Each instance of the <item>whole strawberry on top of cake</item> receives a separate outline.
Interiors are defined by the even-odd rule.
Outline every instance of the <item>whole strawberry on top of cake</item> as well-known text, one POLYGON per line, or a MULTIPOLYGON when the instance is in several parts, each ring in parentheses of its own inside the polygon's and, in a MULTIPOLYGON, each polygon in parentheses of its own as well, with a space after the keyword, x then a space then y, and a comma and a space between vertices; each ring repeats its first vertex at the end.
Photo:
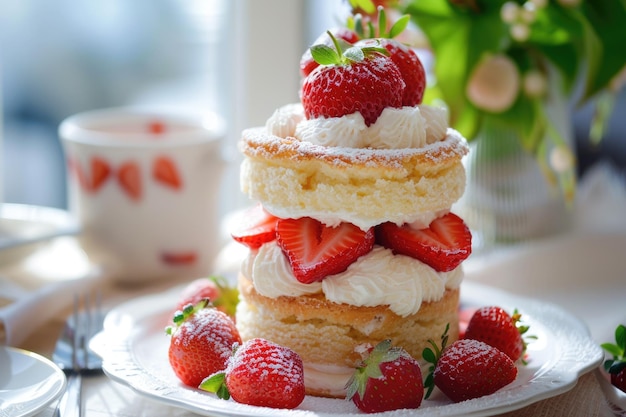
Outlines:
POLYGON ((301 90, 301 103, 289 104, 276 110, 264 126, 245 130, 239 145, 245 157, 241 167, 241 188, 257 205, 247 212, 232 236, 251 249, 239 275, 240 300, 235 317, 242 339, 263 338, 294 349, 303 359, 307 394, 344 398, 346 383, 358 365, 363 351, 388 338, 419 360, 429 340, 438 340, 448 324, 450 341, 458 337, 459 288, 463 277, 461 264, 471 253, 471 234, 463 220, 449 210, 464 192, 465 172, 460 159, 469 151, 464 137, 448 127, 446 109, 421 105, 425 82, 424 68, 413 50, 392 39, 352 39, 353 43, 328 31, 326 41, 312 47, 310 53, 317 65, 307 63, 301 90))

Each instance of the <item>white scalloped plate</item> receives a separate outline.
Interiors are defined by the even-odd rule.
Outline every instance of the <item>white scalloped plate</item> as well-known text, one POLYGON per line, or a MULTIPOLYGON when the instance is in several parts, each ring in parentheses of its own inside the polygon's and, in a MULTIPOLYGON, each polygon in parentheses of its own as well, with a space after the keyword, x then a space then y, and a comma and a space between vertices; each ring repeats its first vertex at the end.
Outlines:
MULTIPOLYGON (((218 399, 211 394, 182 385, 171 371, 167 358, 169 340, 164 331, 172 315, 172 311, 181 289, 174 288, 166 292, 136 299, 113 309, 106 318, 104 331, 92 339, 91 346, 103 359, 105 373, 114 380, 130 387, 139 394, 173 406, 206 416, 343 417, 362 415, 352 403, 344 400, 320 398, 308 396, 296 410, 280 410, 250 406, 218 399)), ((532 328, 529 333, 538 337, 528 345, 529 362, 527 366, 520 365, 517 379, 496 393, 488 396, 455 404, 450 402, 440 393, 432 400, 425 400, 418 410, 399 410, 377 414, 383 416, 488 416, 518 409, 570 390, 581 375, 599 366, 603 358, 603 351, 591 338, 585 325, 569 313, 552 304, 515 296, 493 288, 465 281, 462 287, 462 303, 467 306, 499 305, 510 311, 518 308, 532 328)))

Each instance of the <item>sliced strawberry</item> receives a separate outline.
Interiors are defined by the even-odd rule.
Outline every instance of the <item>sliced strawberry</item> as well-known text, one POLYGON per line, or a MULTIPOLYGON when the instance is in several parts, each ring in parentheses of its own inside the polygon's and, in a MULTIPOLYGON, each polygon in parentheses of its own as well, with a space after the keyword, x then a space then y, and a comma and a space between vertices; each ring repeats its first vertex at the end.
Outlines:
POLYGON ((97 191, 104 183, 108 178, 111 173, 111 167, 107 161, 99 157, 96 156, 91 159, 91 185, 90 187, 92 191, 97 191))
POLYGON ((259 204, 251 208, 242 212, 238 223, 235 229, 230 233, 234 240, 247 246, 252 249, 257 249, 264 244, 272 241, 276 239, 276 225, 278 218, 265 211, 262 206, 259 204))
POLYGON ((393 223, 385 223, 377 226, 377 240, 379 244, 393 250, 395 253, 410 256, 423 262, 440 272, 446 272, 454 269, 471 254, 471 232, 460 217, 452 213, 448 213, 444 216, 436 219, 430 224, 428 228, 416 229, 407 224, 399 226, 393 223))
POLYGON ((152 174, 155 181, 159 182, 174 189, 178 189, 182 188, 182 181, 176 163, 170 158, 166 156, 159 156, 154 159, 152 174))
POLYGON ((142 188, 140 172, 138 164, 134 162, 125 162, 119 168, 117 174, 118 181, 123 190, 128 194, 130 198, 136 201, 141 200, 142 188))
POLYGON ((375 238, 373 228, 365 232, 356 226, 349 223, 342 223, 336 227, 328 227, 316 220, 308 217, 297 219, 279 219, 277 223, 276 232, 279 245, 287 257, 297 280, 303 283, 309 283, 320 281, 327 276, 345 271, 356 259, 372 250, 375 238))

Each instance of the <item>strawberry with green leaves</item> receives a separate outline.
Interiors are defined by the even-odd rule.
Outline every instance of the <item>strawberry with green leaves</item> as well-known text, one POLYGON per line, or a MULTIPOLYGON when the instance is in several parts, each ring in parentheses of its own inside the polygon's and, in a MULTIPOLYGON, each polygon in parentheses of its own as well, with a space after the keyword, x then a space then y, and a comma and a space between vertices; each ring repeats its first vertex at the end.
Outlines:
POLYGON ((208 299, 213 306, 219 310, 222 311, 232 318, 235 314, 239 294, 237 289, 229 284, 224 277, 218 276, 209 276, 207 277, 199 278, 192 281, 184 287, 180 294, 177 309, 182 310, 189 304, 195 305, 204 299, 208 299))
POLYGON ((615 330, 615 344, 611 343, 604 343, 600 346, 614 357, 604 362, 604 368, 610 375, 612 385, 624 392, 626 392, 626 326, 620 323, 615 330))
POLYGON ((323 280, 326 276, 337 274, 344 271, 361 256, 370 252, 373 248, 375 237, 373 228, 365 231, 350 223, 342 223, 334 227, 330 227, 310 217, 305 217, 297 219, 279 219, 276 230, 278 244, 287 257, 295 277, 298 281, 307 284, 323 280))
POLYGON ((303 363, 301 357, 294 351, 286 347, 271 342, 264 339, 256 338, 247 341, 234 349, 234 353, 229 360, 227 368, 222 372, 218 372, 206 378, 200 385, 200 389, 214 393, 221 399, 227 399, 231 397, 237 402, 250 405, 266 407, 292 409, 298 406, 304 400, 305 394, 303 363))
POLYGON ((514 381, 517 375, 517 369, 514 362, 505 354, 496 348, 478 340, 468 339, 459 339, 447 347, 447 328, 442 338, 441 349, 433 341, 429 341, 432 347, 424 349, 422 358, 431 364, 425 383, 427 390, 425 398, 429 397, 436 385, 447 397, 456 402, 477 398, 494 393, 514 381))
MULTIPOLYGON (((347 28, 339 27, 340 28, 331 29, 330 31, 344 49, 348 48, 359 40, 359 38, 355 32, 347 28)), ((305 52, 301 58, 300 63, 300 70, 303 77, 307 76, 320 65, 312 56, 311 50, 309 47, 305 52)), ((329 47, 334 47, 333 39, 329 36, 328 32, 324 32, 314 41, 312 45, 325 45, 329 47)))
POLYGON ((410 15, 402 15, 387 31, 387 17, 384 7, 378 7, 378 19, 376 28, 373 24, 367 25, 363 23, 361 17, 357 15, 352 24, 357 35, 361 39, 355 46, 370 46, 379 44, 387 50, 391 59, 397 66, 406 85, 403 93, 402 102, 402 106, 414 106, 421 104, 426 84, 426 74, 421 61, 413 49, 394 38, 403 32, 406 28, 410 21, 410 15))
POLYGON ((391 250, 395 253, 412 257, 426 263, 434 269, 441 272, 447 272, 454 269, 471 254, 471 245, 472 237, 469 229, 460 217, 452 213, 449 213, 432 221, 428 228, 417 229, 408 224, 400 226, 390 222, 384 223, 377 227, 376 236, 377 243, 391 250))
POLYGON ((523 357, 526 350, 526 343, 523 337, 530 327, 521 325, 520 321, 521 315, 516 309, 511 316, 502 308, 498 306, 485 306, 476 310, 469 322, 464 336, 465 338, 479 340, 496 348, 508 355, 514 362, 523 357))
POLYGON ((225 369, 234 344, 241 343, 241 337, 232 319, 224 313, 211 306, 207 298, 194 305, 190 304, 175 313, 172 326, 166 327, 166 332, 170 337, 170 344, 168 352, 168 357, 171 367, 178 378, 186 385, 197 388, 204 378, 214 373, 225 369))
POLYGON ((320 65, 303 80, 300 96, 306 119, 340 117, 359 112, 363 117, 366 125, 369 126, 375 122, 385 108, 401 108, 405 84, 396 64, 388 56, 388 52, 383 46, 353 46, 344 51, 332 33, 327 33, 334 43, 334 48, 322 44, 313 46, 310 51, 313 57, 320 65))
POLYGON ((424 393, 420 364, 402 348, 392 346, 391 340, 386 339, 373 348, 349 380, 346 387, 347 391, 346 399, 351 400, 361 411, 368 413, 375 413, 399 409, 414 409, 420 407, 424 393))

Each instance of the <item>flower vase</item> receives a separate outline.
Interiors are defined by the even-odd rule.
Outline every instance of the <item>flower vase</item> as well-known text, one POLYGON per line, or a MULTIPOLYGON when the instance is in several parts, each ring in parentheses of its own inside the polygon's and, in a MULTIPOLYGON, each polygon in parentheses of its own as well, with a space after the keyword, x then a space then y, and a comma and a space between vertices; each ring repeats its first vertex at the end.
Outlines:
MULTIPOLYGON (((567 230, 573 214, 568 199, 568 192, 558 180, 556 176, 552 176, 546 166, 550 164, 550 151, 545 151, 548 161, 544 161, 524 148, 517 132, 494 121, 485 121, 478 135, 470 144, 470 152, 464 161, 466 165, 467 183, 465 194, 456 208, 466 221, 474 235, 474 252, 485 251, 491 249, 498 245, 516 243, 553 235, 567 230)), ((569 131, 567 123, 562 123, 558 130, 569 131)), ((571 140, 567 140, 568 151, 571 151, 571 140)), ((571 133, 561 137, 571 137, 571 133)))

